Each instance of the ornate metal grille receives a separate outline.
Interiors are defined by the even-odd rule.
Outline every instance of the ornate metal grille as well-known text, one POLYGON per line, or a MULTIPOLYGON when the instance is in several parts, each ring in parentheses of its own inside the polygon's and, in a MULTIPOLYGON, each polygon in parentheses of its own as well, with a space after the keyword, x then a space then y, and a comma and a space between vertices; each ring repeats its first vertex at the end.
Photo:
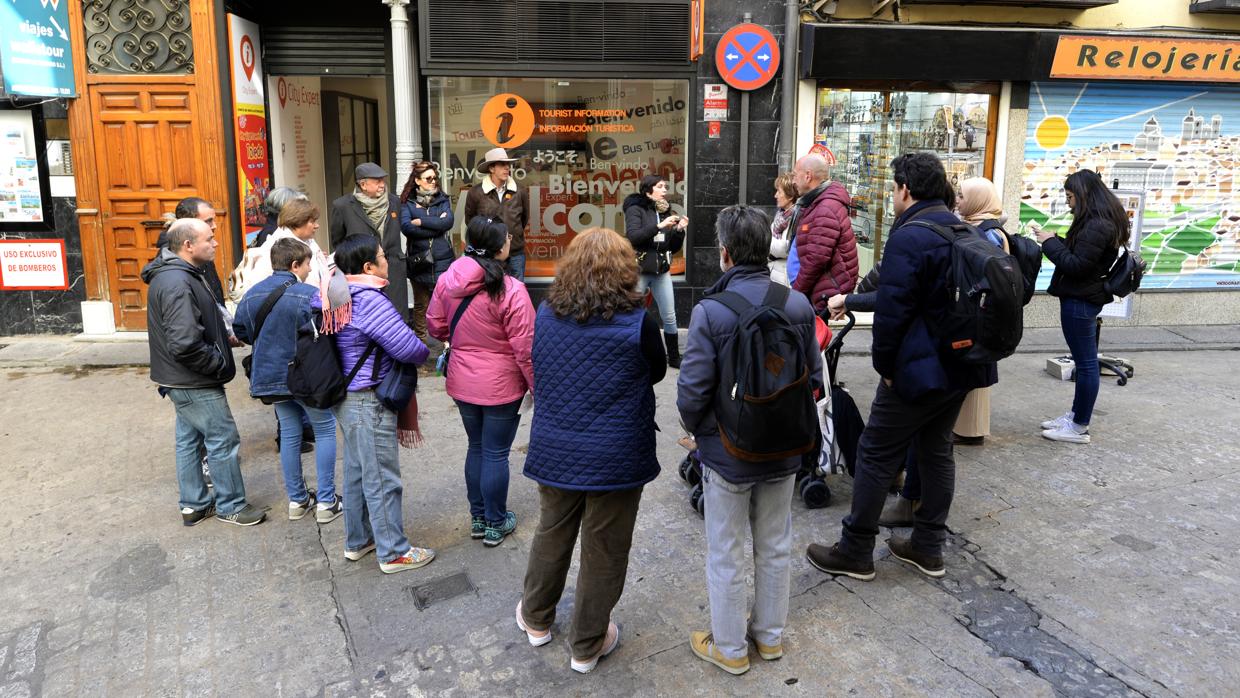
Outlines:
POLYGON ((118 74, 136 73, 149 74, 185 74, 194 72, 189 0, 82 0, 88 70, 93 73, 118 74))

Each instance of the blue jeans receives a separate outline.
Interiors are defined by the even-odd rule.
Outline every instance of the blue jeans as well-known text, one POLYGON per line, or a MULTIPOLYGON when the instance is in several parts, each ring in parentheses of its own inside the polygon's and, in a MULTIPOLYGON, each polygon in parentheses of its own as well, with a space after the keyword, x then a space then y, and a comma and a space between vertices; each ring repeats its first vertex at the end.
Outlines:
POLYGON ((316 496, 320 502, 332 503, 335 499, 336 419, 330 410, 311 407, 294 399, 274 404, 280 431, 280 459, 286 491, 290 502, 305 502, 308 494, 302 472, 301 455, 303 420, 308 420, 315 434, 316 448, 316 496))
POLYGON ((650 288, 657 306, 658 306, 664 332, 669 334, 677 332, 677 322, 674 301, 673 285, 670 273, 661 274, 640 274, 636 291, 644 296, 646 289, 650 288))
POLYGON ((526 255, 523 253, 513 254, 508 257, 505 264, 506 268, 506 273, 524 282, 526 262, 526 255))
POLYGON ((1090 423, 1100 384, 1100 373, 1098 361, 1097 332, 1097 319, 1102 306, 1078 299, 1061 298, 1061 324, 1063 333, 1075 364, 1075 394, 1072 409, 1075 423, 1086 426, 1090 423))
POLYGON ((334 409, 342 431, 344 451, 343 485, 346 550, 359 550, 372 541, 376 544, 376 554, 380 562, 389 562, 409 551, 411 546, 403 531, 402 499, 403 489, 399 467, 396 414, 385 408, 378 399, 374 390, 350 392, 343 402, 334 409))
POLYGON ((720 652, 731 660, 745 657, 747 650, 746 633, 765 645, 780 645, 788 614, 791 567, 791 500, 795 479, 793 475, 761 482, 738 484, 729 482, 706 466, 703 470, 707 551, 706 573, 713 636, 720 652), (747 593, 745 588, 746 548, 747 533, 753 539, 754 597, 752 607, 746 609, 747 593))
POLYGON ((205 446, 214 488, 214 504, 218 512, 226 514, 237 512, 246 506, 245 491, 238 458, 240 439, 223 387, 208 388, 167 388, 167 396, 173 404, 176 412, 176 465, 181 507, 202 510, 213 502, 202 473, 200 451, 205 446))
POLYGON ((521 399, 507 404, 488 406, 478 405, 456 400, 468 439, 468 447, 465 465, 465 477, 471 517, 483 517, 490 525, 504 522, 507 511, 506 501, 509 482, 509 454, 520 420, 519 410, 521 399))

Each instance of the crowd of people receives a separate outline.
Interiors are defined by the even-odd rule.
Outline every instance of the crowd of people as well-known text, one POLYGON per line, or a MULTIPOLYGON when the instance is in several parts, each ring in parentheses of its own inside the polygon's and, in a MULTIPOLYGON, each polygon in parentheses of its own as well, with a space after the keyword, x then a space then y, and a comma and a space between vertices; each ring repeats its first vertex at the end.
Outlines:
MULTIPOLYGON (((954 445, 981 443, 989 432, 989 388, 999 379, 995 363, 966 363, 943 351, 937 331, 953 308, 952 243, 935 226, 967 226, 1006 253, 1015 251, 1019 236, 1006 231, 998 192, 985 178, 965 180, 958 198, 936 156, 910 152, 891 162, 894 220, 879 266, 861 280, 848 194, 820 155, 808 155, 774 182, 776 216, 746 205, 720 210, 714 225, 721 275, 693 309, 682 355, 672 294, 671 257, 684 246, 689 219, 672 211, 663 177, 647 175, 624 201, 624 232, 594 228, 575 236, 559 260, 545 300, 536 309, 522 280, 529 195, 512 179, 512 157, 495 148, 480 166, 482 181, 466 193, 463 250, 457 256, 452 205, 432 162, 416 163, 399 197, 387 191, 385 171, 373 162, 357 166, 355 192, 332 203, 329 254, 316 244, 320 209, 295 190, 274 189, 265 205, 272 222, 247 251, 226 295, 215 271, 215 213, 201 198, 183 201, 147 268, 151 379, 174 406, 176 467, 183 525, 194 526, 210 517, 239 526, 259 525, 267 514, 247 500, 238 457, 240 439, 223 387, 235 377, 234 347, 251 345, 245 364, 251 396, 274 408, 289 520, 313 516, 321 526, 343 517, 345 558, 355 562, 374 552, 382 572, 393 573, 429 565, 436 552, 410 542, 404 527, 400 448, 420 441, 416 393, 393 404, 386 387, 411 375, 439 349, 438 367, 460 416, 468 446, 463 467, 471 538, 499 547, 517 528, 517 514, 508 509, 510 454, 521 417, 534 406, 524 474, 537 484, 540 506, 515 622, 533 647, 549 644, 576 545, 582 550, 569 638, 571 670, 588 673, 621 642, 612 612, 622 595, 643 488, 657 477, 655 386, 675 367, 678 418, 693 438, 702 467, 710 629, 690 633, 693 654, 733 675, 748 671, 750 642, 764 661, 781 658, 789 605, 793 486, 810 447, 744 431, 775 409, 792 409, 783 432, 790 434, 826 388, 815 317, 873 311, 872 363, 880 379, 857 450, 852 501, 836 543, 808 545, 807 560, 823 572, 871 581, 878 527, 912 526, 912 535, 886 541, 893 556, 932 578, 944 576, 943 548, 955 484, 954 445), (334 406, 295 396, 289 370, 310 343, 325 341, 334 350, 345 395, 334 406), (736 405, 752 397, 752 378, 786 397, 736 405), (316 474, 313 489, 305 482, 300 459, 313 441, 316 474), (782 331, 752 362, 745 343, 782 331), (745 586, 746 557, 754 566, 752 603, 745 586), (889 502, 888 491, 905 470, 901 494, 889 502), (344 476, 336 479, 337 432, 344 476), (659 319, 645 310, 648 290, 659 319)), ((1064 183, 1074 220, 1063 238, 1037 228, 1041 251, 1056 264, 1050 292, 1060 298, 1064 336, 1079 367, 1072 410, 1041 425, 1046 439, 1086 444, 1098 387, 1094 320, 1109 298, 1100 282, 1128 238, 1127 217, 1096 173, 1081 170, 1064 183)))

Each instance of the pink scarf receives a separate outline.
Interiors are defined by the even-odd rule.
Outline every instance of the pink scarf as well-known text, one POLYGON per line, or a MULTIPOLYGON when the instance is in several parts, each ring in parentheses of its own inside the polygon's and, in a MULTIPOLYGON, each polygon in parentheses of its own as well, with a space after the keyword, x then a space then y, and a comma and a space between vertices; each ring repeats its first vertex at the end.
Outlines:
MULTIPOLYGON (((398 441, 402 447, 413 448, 422 445, 424 441, 419 425, 417 397, 415 393, 406 407, 398 413, 397 428, 398 441)), ((349 284, 375 289, 382 289, 388 285, 388 280, 380 277, 368 274, 351 274, 345 276, 349 284)))

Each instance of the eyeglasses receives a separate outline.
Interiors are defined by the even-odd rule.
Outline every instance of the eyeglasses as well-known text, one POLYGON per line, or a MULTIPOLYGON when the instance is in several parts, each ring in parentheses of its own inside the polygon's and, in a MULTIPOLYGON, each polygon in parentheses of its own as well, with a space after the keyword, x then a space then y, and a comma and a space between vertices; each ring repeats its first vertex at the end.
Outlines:
POLYGON ((428 175, 430 176, 424 176, 421 180, 428 182, 437 182, 438 178, 437 177, 433 175, 428 175))

